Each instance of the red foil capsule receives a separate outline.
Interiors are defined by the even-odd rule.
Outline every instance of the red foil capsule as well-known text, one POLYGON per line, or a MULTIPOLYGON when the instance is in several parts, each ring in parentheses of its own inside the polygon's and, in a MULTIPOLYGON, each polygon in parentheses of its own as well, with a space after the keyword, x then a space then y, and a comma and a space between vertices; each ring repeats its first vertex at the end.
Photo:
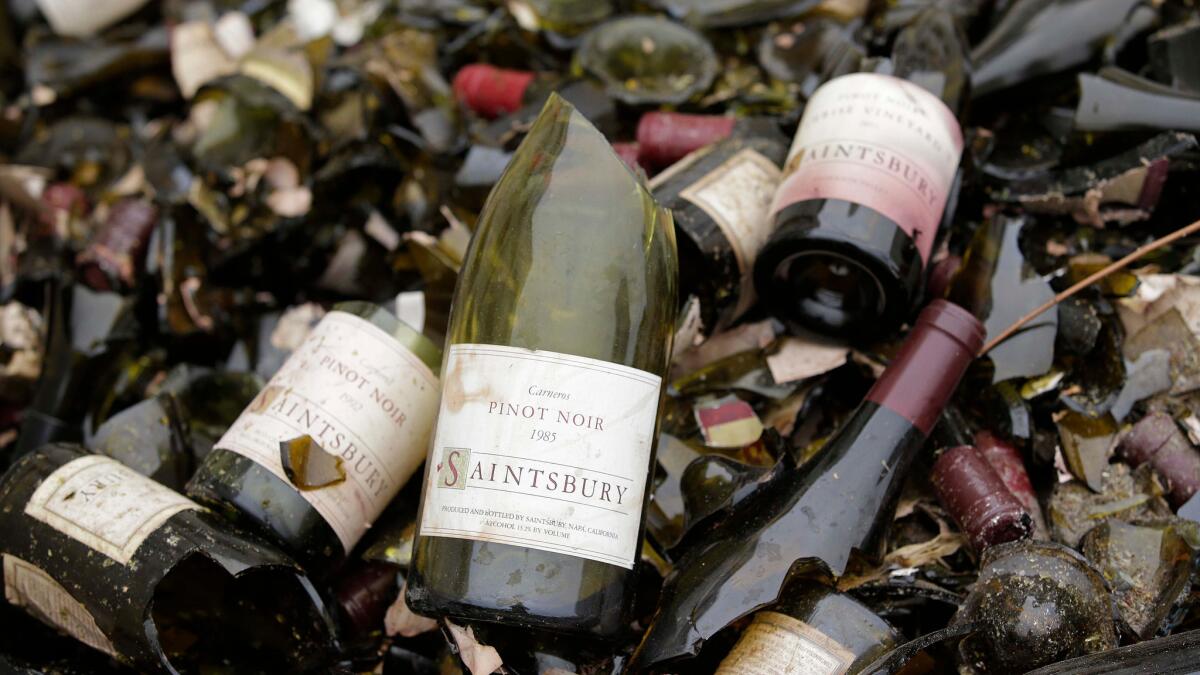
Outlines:
POLYGON ((980 431, 975 436, 975 446, 1000 477, 1009 491, 1022 505, 1032 518, 1034 531, 1033 536, 1038 539, 1048 539, 1048 532, 1037 496, 1030 479, 1021 453, 1015 446, 987 431, 980 431))
POLYGON ((971 446, 958 446, 945 451, 938 459, 933 468, 932 483, 940 501, 966 535, 973 550, 980 552, 993 545, 1028 538, 1032 533, 1032 519, 1019 502, 1009 491, 1000 477, 979 451, 971 446))
POLYGON ((69 233, 65 230, 71 220, 81 218, 89 212, 88 200, 82 189, 70 183, 52 183, 44 189, 41 196, 41 207, 37 219, 39 227, 34 234, 35 237, 65 237, 69 233))
POLYGON ((398 568, 388 563, 369 561, 360 564, 340 580, 336 585, 334 596, 343 618, 353 635, 365 635, 374 630, 382 629, 387 608, 394 602, 399 592, 398 568))
POLYGON ((1183 434, 1173 419, 1165 413, 1151 413, 1143 418, 1122 438, 1119 448, 1120 456, 1135 467, 1148 462, 1158 474, 1164 478, 1168 485, 1168 500, 1174 508, 1178 508, 1200 490, 1200 455, 1183 434))
POLYGON ((458 100, 477 115, 489 119, 514 112, 521 108, 525 93, 535 77, 534 72, 504 69, 485 64, 471 64, 458 71, 453 80, 452 87, 458 100))
POLYGON ((692 152, 729 136, 732 132, 736 119, 729 116, 706 115, 660 112, 648 112, 639 119, 636 135, 640 150, 640 160, 643 165, 658 167, 670 165, 692 152))
POLYGON ((132 287, 143 266, 150 238, 158 222, 159 214, 157 207, 151 202, 134 198, 125 198, 113 204, 105 221, 95 232, 87 246, 77 258, 77 267, 84 283, 96 290, 111 291, 132 287))
POLYGON ((927 297, 936 298, 944 297, 952 279, 962 266, 962 258, 956 255, 950 255, 935 263, 930 272, 927 283, 927 297))

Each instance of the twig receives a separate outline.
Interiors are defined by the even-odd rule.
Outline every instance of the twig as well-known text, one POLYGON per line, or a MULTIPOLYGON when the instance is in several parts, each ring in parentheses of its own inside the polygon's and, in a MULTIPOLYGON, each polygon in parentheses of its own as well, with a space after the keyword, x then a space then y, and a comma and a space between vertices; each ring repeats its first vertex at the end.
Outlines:
POLYGON ((977 356, 982 357, 999 344, 1009 338, 1034 319, 1064 300, 1074 295, 1081 290, 1136 261, 1149 253, 1159 249, 1200 230, 1200 219, 1172 233, 1141 247, 1117 261, 1092 274, 1058 294, 1052 299, 1017 320, 984 346, 977 356))

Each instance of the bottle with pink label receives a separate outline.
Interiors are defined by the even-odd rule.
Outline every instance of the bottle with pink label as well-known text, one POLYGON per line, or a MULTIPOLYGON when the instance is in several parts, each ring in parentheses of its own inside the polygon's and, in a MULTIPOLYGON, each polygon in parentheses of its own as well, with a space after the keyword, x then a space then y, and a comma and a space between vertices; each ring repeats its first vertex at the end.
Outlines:
POLYGON ((835 78, 818 89, 808 103, 794 139, 771 210, 776 229, 755 263, 754 285, 775 314, 815 331, 845 337, 860 337, 893 328, 910 314, 922 288, 925 272, 947 204, 954 192, 963 139, 957 115, 967 96, 969 73, 966 40, 951 14, 932 7, 918 15, 897 37, 891 60, 892 74, 860 72, 835 78))

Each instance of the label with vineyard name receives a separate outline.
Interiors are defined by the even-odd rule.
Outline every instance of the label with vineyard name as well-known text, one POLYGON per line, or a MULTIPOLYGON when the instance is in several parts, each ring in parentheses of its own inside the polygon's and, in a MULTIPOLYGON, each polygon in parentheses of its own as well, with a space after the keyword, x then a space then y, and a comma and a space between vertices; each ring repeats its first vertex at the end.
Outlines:
POLYGON ((88 455, 71 461, 55 470, 35 490, 25 508, 26 515, 44 523, 96 551, 106 555, 122 564, 128 564, 142 543, 172 516, 181 511, 202 508, 185 497, 106 456, 88 455))
POLYGON ((867 206, 890 219, 911 236, 924 261, 928 261, 963 148, 963 136, 956 117, 943 101, 916 84, 895 77, 871 73, 857 73, 836 78, 821 86, 808 102, 788 156, 783 180, 771 210, 773 214, 792 204, 810 199, 839 199, 867 206))
POLYGON ((430 368, 387 333, 370 322, 346 312, 333 311, 323 318, 215 446, 247 457, 289 483, 281 463, 280 443, 306 435, 325 451, 343 459, 345 482, 300 493, 333 529, 348 553, 423 460, 438 400, 438 379, 430 368))
POLYGON ((560 353, 484 344, 458 344, 450 347, 445 368, 443 396, 430 457, 420 534, 495 542, 577 556, 631 569, 637 555, 637 543, 662 378, 650 373, 610 362, 560 353))

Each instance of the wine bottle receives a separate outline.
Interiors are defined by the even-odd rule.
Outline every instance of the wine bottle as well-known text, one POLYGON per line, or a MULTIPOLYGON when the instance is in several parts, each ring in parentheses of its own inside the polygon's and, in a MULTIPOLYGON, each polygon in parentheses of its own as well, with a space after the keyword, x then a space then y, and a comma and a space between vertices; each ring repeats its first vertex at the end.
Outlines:
POLYGON ((695 114, 660 111, 653 111, 643 114, 638 121, 636 135, 639 163, 656 170, 672 165, 691 153, 732 136, 759 136, 774 137, 780 133, 778 120, 770 117, 756 116, 738 117, 726 115, 695 114))
POLYGON ((884 620, 856 600, 824 585, 802 580, 787 587, 780 601, 767 610, 758 613, 716 671, 716 675, 808 675, 819 673, 855 674, 900 642, 901 635, 884 620))
POLYGON ((1089 561, 1073 549, 1056 543, 1022 540, 993 546, 982 553, 978 578, 953 619, 951 626, 978 622, 983 628, 964 638, 959 645, 960 662, 972 664, 979 673, 1023 673, 1065 659, 1115 648, 1118 642, 1113 599, 1103 576, 1089 561), (1035 621, 1031 617, 1031 611, 1039 615, 1035 621))
POLYGON ((715 79, 719 66, 715 50, 703 35, 681 24, 662 18, 646 16, 627 16, 606 22, 589 31, 583 38, 574 56, 577 67, 602 82, 610 96, 631 105, 664 104, 681 104, 706 91, 715 79))
POLYGON ((496 67, 485 63, 474 63, 463 67, 454 76, 452 87, 457 99, 472 112, 487 119, 493 119, 504 114, 514 113, 540 93, 543 84, 553 86, 553 80, 549 78, 538 79, 537 74, 531 71, 517 70, 496 67))
POLYGON ((1076 129, 1085 132, 1104 132, 1134 130, 1149 130, 1200 131, 1200 96, 1174 89, 1117 68, 1104 68, 1097 75, 1083 74, 1078 75, 1080 95, 1074 119, 1076 129))
POLYGON ((780 178, 779 168, 786 152, 786 139, 772 123, 758 134, 738 134, 693 153, 657 176, 650 184, 655 199, 673 212, 680 259, 680 296, 695 295, 700 301, 701 318, 706 332, 716 332, 728 326, 751 306, 754 300, 751 276, 755 257, 769 235, 768 207, 780 178))
POLYGON ((983 340, 983 328, 968 311, 939 299, 923 310, 903 346, 848 421, 801 470, 787 454, 782 461, 789 462, 752 496, 733 507, 706 532, 692 535, 697 544, 686 552, 665 584, 658 614, 634 656, 636 665, 643 668, 697 652, 702 642, 736 619, 775 600, 788 574, 806 573, 843 574, 854 549, 869 557, 875 556, 906 473, 983 340))
POLYGON ((97 293, 84 286, 64 280, 56 282, 48 298, 46 356, 33 399, 28 408, 11 458, 15 459, 50 441, 77 441, 82 439, 82 424, 97 393, 107 391, 126 362, 131 359, 136 340, 137 325, 132 301, 114 293, 97 293))
POLYGON ((748 25, 761 23, 774 19, 800 15, 821 5, 821 0, 654 0, 651 4, 666 11, 675 18, 688 21, 705 29, 748 25))
POLYGON ((87 453, 77 446, 51 443, 20 459, 0 480, 0 554, 6 599, 35 617, 86 644, 144 672, 198 672, 218 664, 243 672, 287 670, 298 673, 330 657, 333 644, 331 619, 309 579, 292 561, 260 540, 237 532, 218 516, 110 458, 87 453))
POLYGON ((143 269, 150 239, 158 222, 158 208, 152 203, 143 199, 125 198, 113 204, 104 223, 96 229, 86 247, 76 259, 76 266, 83 282, 97 291, 126 291, 132 289, 139 278, 143 269))
MULTIPOLYGON (((1027 216, 1013 216, 997 213, 978 228, 967 248, 960 267, 952 276, 946 289, 946 298, 972 312, 984 325, 991 337, 995 337, 1010 324, 1054 297, 1055 292, 1026 259, 1021 247, 1021 233, 1030 220, 1027 216)), ((1045 373, 1053 366, 1058 320, 1057 311, 1048 311, 1040 315, 1027 327, 989 352, 987 358, 991 367, 991 383, 1001 382, 1017 377, 1034 377, 1045 373)))
POLYGON ((187 495, 228 515, 282 546, 310 571, 321 576, 336 567, 421 463, 437 406, 439 348, 386 311, 368 303, 352 302, 334 306, 214 447, 187 486, 187 495), (281 456, 281 443, 307 435, 324 451, 339 457, 346 478, 340 484, 305 490, 288 479, 281 456))
POLYGON ((1108 675, 1136 675, 1140 673, 1179 674, 1194 672, 1196 663, 1200 661, 1200 629, 1184 632, 1057 662, 1029 672, 1027 675, 1094 675, 1101 673, 1108 675))
POLYGON ((138 472, 174 490, 182 490, 194 471, 195 463, 188 441, 188 432, 186 419, 178 401, 174 395, 164 392, 121 411, 103 423, 87 441, 86 446, 94 452, 114 458, 138 472))
MULTIPOLYGON (((804 99, 809 99, 820 85, 833 78, 858 71, 866 54, 866 49, 861 43, 859 35, 862 26, 861 13, 847 18, 816 16, 799 21, 791 21, 773 24, 764 31, 758 43, 757 54, 759 62, 772 78, 795 85, 804 99)), ((867 2, 859 6, 865 11, 867 2)))
POLYGON ((895 76, 861 72, 836 78, 819 88, 807 104, 788 157, 785 174, 771 209, 776 230, 758 257, 754 273, 756 290, 776 315, 825 334, 861 338, 894 328, 911 310, 920 294, 924 273, 955 178, 964 140, 954 112, 966 95, 967 77, 965 40, 950 13, 929 8, 898 34, 893 54, 895 76))
POLYGON ((726 115, 706 115, 656 111, 644 113, 639 120, 636 131, 639 153, 639 160, 653 167, 663 167, 674 164, 688 154, 728 137, 733 131, 739 120, 735 117, 726 115))
POLYGON ((1096 11, 1097 6, 1088 0, 1019 0, 1012 4, 988 34, 973 48, 972 59, 976 66, 972 81, 974 95, 979 96, 1021 83, 1036 77, 1064 71, 1088 63, 1125 25, 1142 23, 1147 28, 1158 13, 1137 0, 1115 0, 1105 3, 1103 11, 1096 11))
POLYGON ((601 134, 569 104, 555 94, 550 99, 486 203, 459 278, 449 326, 443 398, 428 461, 407 596, 410 608, 419 613, 611 636, 625 627, 652 464, 662 379, 667 370, 675 322, 677 266, 672 218, 611 149, 601 134))
POLYGON ((592 26, 610 16, 614 10, 614 0, 513 0, 507 7, 519 26, 528 31, 541 31, 552 47, 565 50, 572 48, 577 44, 580 34, 592 26))

